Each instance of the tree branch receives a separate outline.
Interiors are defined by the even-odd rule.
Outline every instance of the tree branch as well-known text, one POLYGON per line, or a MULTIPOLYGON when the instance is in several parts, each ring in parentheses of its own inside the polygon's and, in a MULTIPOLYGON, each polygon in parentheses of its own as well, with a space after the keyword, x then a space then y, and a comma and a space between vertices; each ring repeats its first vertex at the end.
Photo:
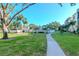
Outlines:
POLYGON ((70 6, 75 6, 77 4, 75 3, 70 3, 70 6))
POLYGON ((17 4, 17 3, 13 6, 12 10, 11 10, 7 13, 9 14, 13 11, 17 4))
POLYGON ((1 4, 2 9, 4 9, 4 7, 2 3, 1 4))
POLYGON ((32 3, 28 5, 27 6, 16 13, 14 15, 11 19, 7 25, 8 27, 11 22, 15 17, 16 16, 21 12, 23 11, 29 7, 35 4, 36 3, 32 3))
POLYGON ((57 3, 62 7, 63 6, 62 3, 57 3))
POLYGON ((5 7, 6 10, 8 6, 8 2, 5 7))

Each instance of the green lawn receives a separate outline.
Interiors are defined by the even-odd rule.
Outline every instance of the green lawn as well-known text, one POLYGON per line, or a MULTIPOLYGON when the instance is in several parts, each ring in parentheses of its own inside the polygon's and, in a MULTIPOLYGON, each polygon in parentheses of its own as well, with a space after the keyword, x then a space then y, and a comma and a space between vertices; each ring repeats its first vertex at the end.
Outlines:
POLYGON ((61 34, 58 32, 56 32, 53 34, 52 35, 54 38, 59 44, 64 51, 66 55, 70 55, 72 56, 75 55, 73 56, 79 55, 79 35, 77 35, 70 33, 65 33, 61 34))
MULTIPOLYGON (((8 55, 12 56, 16 55, 15 56, 19 55, 20 57, 20 55, 23 56, 21 55, 26 56, 35 56, 36 55, 41 56, 39 55, 43 56, 41 55, 46 55, 46 39, 45 34, 41 33, 36 34, 30 33, 25 33, 19 34, 13 33, 9 33, 9 38, 13 40, 3 40, 1 38, 0 42, 0 56, 4 56, 2 55, 7 56, 8 55)), ((2 37, 2 33, 0 33, 0 38, 2 37)))

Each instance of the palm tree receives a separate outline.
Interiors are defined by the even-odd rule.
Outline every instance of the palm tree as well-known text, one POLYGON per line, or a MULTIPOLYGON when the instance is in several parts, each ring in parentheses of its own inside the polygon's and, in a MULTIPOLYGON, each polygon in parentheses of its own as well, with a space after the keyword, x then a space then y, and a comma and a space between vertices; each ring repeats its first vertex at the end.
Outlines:
MULTIPOLYGON (((24 27, 28 24, 27 17, 26 19, 23 15, 19 15, 17 18, 18 22, 18 25, 20 25, 21 28, 20 28, 24 33, 24 27)), ((19 27, 20 26, 18 26, 18 27, 19 27)))
POLYGON ((26 18, 21 14, 19 15, 15 18, 15 21, 13 21, 11 27, 15 27, 13 28, 17 30, 20 29, 23 31, 25 26, 28 24, 27 18, 26 18))

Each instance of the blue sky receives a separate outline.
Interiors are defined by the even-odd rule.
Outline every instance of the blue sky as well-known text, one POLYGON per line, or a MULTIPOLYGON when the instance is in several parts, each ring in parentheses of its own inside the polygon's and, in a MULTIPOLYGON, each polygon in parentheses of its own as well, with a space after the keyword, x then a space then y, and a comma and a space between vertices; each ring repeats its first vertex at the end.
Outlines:
MULTIPOLYGON (((59 7, 61 6, 56 3, 38 3, 30 7, 21 13, 27 18, 27 19, 29 23, 35 24, 38 25, 44 25, 50 23, 54 21, 57 21, 61 23, 62 25, 66 19, 74 14, 79 7, 79 4, 75 5, 77 6, 72 6, 71 8, 70 4, 65 3, 65 5, 64 3, 62 7, 59 7)), ((19 7, 19 9, 20 9, 20 8, 19 7)))

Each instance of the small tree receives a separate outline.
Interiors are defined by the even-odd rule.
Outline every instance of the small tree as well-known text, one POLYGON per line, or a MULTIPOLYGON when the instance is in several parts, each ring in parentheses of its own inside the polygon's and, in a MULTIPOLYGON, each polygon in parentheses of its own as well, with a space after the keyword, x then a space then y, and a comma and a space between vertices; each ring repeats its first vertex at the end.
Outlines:
POLYGON ((39 29, 39 26, 38 26, 34 24, 29 24, 29 28, 33 30, 35 30, 39 29))

